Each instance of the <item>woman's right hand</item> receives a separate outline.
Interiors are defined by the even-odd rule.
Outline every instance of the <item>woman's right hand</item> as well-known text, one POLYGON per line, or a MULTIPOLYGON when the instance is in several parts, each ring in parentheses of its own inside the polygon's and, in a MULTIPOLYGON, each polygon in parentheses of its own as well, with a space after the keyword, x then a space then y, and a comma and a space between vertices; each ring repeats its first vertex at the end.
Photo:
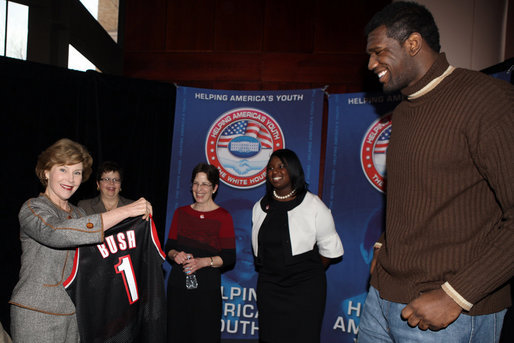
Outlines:
POLYGON ((149 219, 149 216, 153 214, 153 210, 151 204, 144 198, 142 197, 136 201, 124 206, 123 207, 128 211, 129 217, 135 217, 141 215, 143 215, 142 219, 147 220, 149 219))
POLYGON ((168 256, 169 256, 171 260, 180 265, 181 265, 187 261, 188 259, 192 258, 192 255, 185 252, 183 251, 179 251, 181 252, 172 249, 168 252, 168 256))

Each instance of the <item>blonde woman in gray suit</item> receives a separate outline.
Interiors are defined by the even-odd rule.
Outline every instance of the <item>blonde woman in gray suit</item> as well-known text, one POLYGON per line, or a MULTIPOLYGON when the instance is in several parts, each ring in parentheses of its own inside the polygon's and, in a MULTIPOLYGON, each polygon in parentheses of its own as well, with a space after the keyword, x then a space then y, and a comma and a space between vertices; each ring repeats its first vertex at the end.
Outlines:
POLYGON ((92 158, 84 146, 68 139, 61 139, 40 154, 36 166, 36 173, 46 191, 37 197, 29 199, 23 204, 19 213, 20 235, 22 250, 20 276, 11 298, 11 333, 14 343, 43 343, 80 342, 74 305, 63 287, 63 282, 71 271, 75 252, 74 248, 80 245, 102 243, 105 231, 128 217, 143 215, 146 220, 152 212, 151 205, 143 198, 133 203, 102 214, 86 215, 84 211, 68 202, 82 182, 86 181, 91 173, 92 158))

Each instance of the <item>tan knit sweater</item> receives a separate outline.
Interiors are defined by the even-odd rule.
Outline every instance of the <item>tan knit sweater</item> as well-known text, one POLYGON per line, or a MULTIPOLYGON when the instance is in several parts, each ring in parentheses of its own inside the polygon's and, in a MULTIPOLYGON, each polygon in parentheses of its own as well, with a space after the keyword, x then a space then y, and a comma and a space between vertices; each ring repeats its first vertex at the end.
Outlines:
MULTIPOLYGON (((514 87, 506 82, 495 79, 478 72, 457 68, 426 94, 414 100, 404 100, 393 112, 391 139, 387 154, 387 202, 386 231, 381 239, 383 245, 378 254, 378 263, 370 283, 380 291, 381 298, 406 304, 421 293, 446 285, 454 293, 452 297, 461 299, 460 306, 470 308, 469 314, 476 315, 496 312, 510 305, 510 289, 507 283, 514 274, 514 87)), ((403 90, 404 95, 410 95, 425 87, 430 81, 442 74, 449 67, 446 56, 442 54, 419 83, 403 90)))

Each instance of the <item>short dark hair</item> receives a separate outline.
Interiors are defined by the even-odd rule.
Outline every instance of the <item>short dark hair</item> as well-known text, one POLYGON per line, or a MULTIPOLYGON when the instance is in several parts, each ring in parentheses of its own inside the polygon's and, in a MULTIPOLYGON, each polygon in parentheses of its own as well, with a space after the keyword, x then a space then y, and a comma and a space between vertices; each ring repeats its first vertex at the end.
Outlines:
POLYGON ((87 181, 92 171, 91 165, 92 167, 93 160, 86 147, 81 144, 66 138, 62 138, 53 144, 41 153, 38 158, 35 170, 36 174, 43 186, 47 187, 48 181, 45 175, 45 171, 49 171, 54 165, 68 165, 80 163, 83 163, 82 183, 87 181))
MULTIPOLYGON (((292 187, 296 192, 296 194, 300 194, 307 191, 308 185, 306 182, 303 168, 299 159, 295 152, 289 149, 281 149, 273 152, 270 156, 268 163, 268 166, 273 157, 279 158, 285 166, 288 172, 291 181, 292 187)), ((266 196, 271 199, 272 195, 272 192, 274 188, 266 177, 266 196)))
POLYGON ((430 11, 425 7, 414 2, 409 2, 400 1, 391 3, 375 14, 365 28, 366 37, 374 30, 380 26, 385 25, 388 37, 396 40, 403 44, 413 32, 419 33, 431 49, 439 54, 441 48, 439 39, 439 30, 430 11))
POLYGON ((96 172, 96 180, 99 181, 102 177, 103 174, 109 172, 118 172, 120 176, 120 180, 123 181, 124 174, 123 169, 119 166, 117 162, 111 161, 105 161, 101 163, 96 172))
MULTIPOLYGON (((194 168, 192 172, 191 180, 191 184, 193 184, 195 178, 198 173, 202 172, 206 174, 207 178, 214 188, 215 184, 219 186, 219 171, 218 168, 214 166, 207 163, 201 163, 197 164, 194 168)), ((213 193, 212 198, 214 199, 218 193, 219 191, 219 187, 217 192, 213 193)))

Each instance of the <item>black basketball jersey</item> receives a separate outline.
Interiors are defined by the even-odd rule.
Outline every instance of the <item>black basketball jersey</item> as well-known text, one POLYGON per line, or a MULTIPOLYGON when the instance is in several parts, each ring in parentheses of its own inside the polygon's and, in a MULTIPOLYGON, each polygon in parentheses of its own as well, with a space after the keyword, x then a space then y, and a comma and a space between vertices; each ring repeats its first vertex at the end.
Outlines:
POLYGON ((103 244, 84 246, 76 249, 72 274, 66 279, 64 286, 75 305, 81 342, 85 343, 96 342, 166 342, 166 315, 164 286, 162 264, 165 259, 153 221, 146 221, 138 217, 128 219, 106 231, 103 244))

